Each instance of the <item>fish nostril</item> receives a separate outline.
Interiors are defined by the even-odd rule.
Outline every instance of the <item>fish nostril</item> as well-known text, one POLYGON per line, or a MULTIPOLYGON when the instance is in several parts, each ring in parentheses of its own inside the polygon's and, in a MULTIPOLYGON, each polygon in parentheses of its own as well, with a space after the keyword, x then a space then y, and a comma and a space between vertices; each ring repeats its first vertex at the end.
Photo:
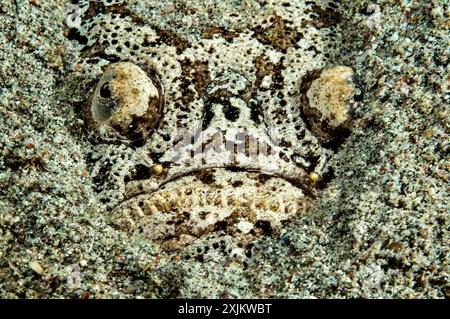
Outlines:
POLYGON ((240 114, 240 109, 236 107, 230 105, 228 106, 224 106, 222 110, 224 115, 227 120, 234 122, 239 118, 240 114))

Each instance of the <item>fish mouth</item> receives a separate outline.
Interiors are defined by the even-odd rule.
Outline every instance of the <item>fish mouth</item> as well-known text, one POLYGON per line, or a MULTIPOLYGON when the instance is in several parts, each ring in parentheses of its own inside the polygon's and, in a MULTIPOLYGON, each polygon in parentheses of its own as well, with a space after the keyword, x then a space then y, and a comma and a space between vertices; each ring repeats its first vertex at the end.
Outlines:
POLYGON ((116 226, 131 233, 159 243, 167 250, 177 250, 200 238, 215 236, 230 236, 243 242, 248 242, 257 235, 278 233, 283 224, 299 214, 303 213, 314 199, 314 189, 304 181, 274 173, 270 174, 260 169, 248 167, 211 167, 197 169, 167 178, 155 190, 134 194, 113 209, 111 217, 116 226), (299 182, 304 187, 299 187, 299 182))
POLYGON ((111 215, 114 224, 132 234, 161 244, 164 249, 177 250, 199 239, 212 237, 220 238, 227 236, 233 238, 242 244, 252 241, 257 235, 279 233, 283 225, 297 215, 303 213, 316 196, 317 192, 316 185, 310 181, 310 172, 326 162, 326 157, 322 158, 322 164, 311 165, 307 168, 302 167, 289 156, 288 150, 274 144, 268 135, 252 133, 237 141, 235 132, 230 130, 214 139, 210 139, 214 131, 203 132, 205 136, 196 143, 187 142, 171 149, 165 153, 158 164, 154 165, 151 176, 146 176, 139 180, 132 180, 127 184, 125 200, 114 208, 111 215))
MULTIPOLYGON (((315 198, 317 195, 317 184, 311 181, 310 174, 304 171, 295 170, 294 172, 288 169, 284 171, 274 171, 269 168, 264 168, 260 166, 236 165, 202 165, 197 167, 180 170, 173 169, 169 174, 144 181, 131 183, 126 192, 125 200, 146 193, 152 193, 164 188, 169 184, 173 183, 190 176, 208 176, 214 172, 221 171, 232 173, 247 173, 254 177, 257 176, 261 180, 265 180, 273 178, 277 178, 282 179, 289 183, 294 187, 300 188, 308 197, 315 198)), ((162 170, 164 166, 159 165, 162 170)), ((208 185, 208 180, 204 182, 208 185)))

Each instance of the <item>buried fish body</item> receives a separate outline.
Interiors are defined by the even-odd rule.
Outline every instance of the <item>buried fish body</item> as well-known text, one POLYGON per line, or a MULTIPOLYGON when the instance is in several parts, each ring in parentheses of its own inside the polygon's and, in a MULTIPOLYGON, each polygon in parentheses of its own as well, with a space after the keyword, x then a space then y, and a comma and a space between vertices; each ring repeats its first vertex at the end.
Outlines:
POLYGON ((333 66, 325 51, 338 49, 332 35, 334 29, 339 28, 339 13, 337 8, 322 3, 320 7, 312 1, 297 1, 291 6, 280 5, 278 1, 270 1, 265 5, 253 0, 237 5, 235 12, 225 11, 218 1, 174 5, 140 1, 80 1, 71 5, 67 23, 70 29, 68 35, 79 50, 78 60, 72 63, 78 66, 70 85, 75 86, 84 117, 91 133, 94 150, 91 174, 100 199, 108 210, 111 223, 133 236, 158 243, 165 249, 178 251, 201 246, 204 253, 214 251, 243 257, 256 236, 277 234, 286 223, 307 210, 333 173, 327 162, 351 131, 359 91, 352 68, 344 66, 333 66), (221 11, 222 21, 208 20, 208 10, 221 11), (315 15, 323 9, 330 13, 327 17, 315 15))

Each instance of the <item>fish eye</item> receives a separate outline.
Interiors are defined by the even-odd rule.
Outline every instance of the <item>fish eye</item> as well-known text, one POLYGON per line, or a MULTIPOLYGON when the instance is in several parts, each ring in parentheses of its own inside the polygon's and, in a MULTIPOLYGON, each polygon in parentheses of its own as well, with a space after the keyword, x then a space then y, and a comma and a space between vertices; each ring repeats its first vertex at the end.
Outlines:
POLYGON ((361 91, 357 86, 357 80, 354 72, 350 67, 342 66, 331 67, 312 71, 306 74, 303 80, 300 88, 301 94, 301 114, 308 127, 312 132, 324 146, 334 147, 340 144, 343 140, 350 133, 353 123, 353 115, 358 102, 362 101, 362 96, 358 95, 361 91))
POLYGON ((94 90, 86 108, 86 114, 89 125, 94 131, 108 126, 110 129, 105 131, 113 131, 119 134, 123 138, 145 140, 150 131, 157 126, 162 116, 163 100, 163 91, 161 83, 155 72, 145 71, 146 69, 132 63, 127 62, 111 63, 105 70, 94 90))
POLYGON ((109 83, 105 83, 101 86, 100 91, 100 96, 103 98, 107 99, 111 97, 111 92, 109 88, 109 83))

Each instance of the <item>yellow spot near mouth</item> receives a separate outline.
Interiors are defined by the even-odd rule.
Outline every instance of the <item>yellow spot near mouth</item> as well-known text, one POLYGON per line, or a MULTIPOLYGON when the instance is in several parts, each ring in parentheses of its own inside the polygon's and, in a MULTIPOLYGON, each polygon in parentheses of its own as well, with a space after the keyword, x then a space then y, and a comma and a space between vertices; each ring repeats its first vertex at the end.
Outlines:
POLYGON ((153 164, 152 169, 153 173, 157 175, 161 175, 164 171, 164 169, 162 165, 158 164, 154 165, 153 164))
POLYGON ((315 172, 311 172, 308 176, 309 180, 312 185, 316 185, 319 181, 320 180, 320 176, 315 172))

